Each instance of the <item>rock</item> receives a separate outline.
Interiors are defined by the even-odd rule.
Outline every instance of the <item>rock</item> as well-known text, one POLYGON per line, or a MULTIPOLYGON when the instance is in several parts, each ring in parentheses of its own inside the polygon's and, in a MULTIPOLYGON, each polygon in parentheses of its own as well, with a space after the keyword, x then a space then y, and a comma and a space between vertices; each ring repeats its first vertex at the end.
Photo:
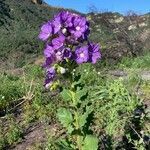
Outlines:
POLYGON ((141 75, 140 73, 142 80, 150 81, 150 71, 143 71, 142 73, 141 71, 141 75))
POLYGON ((142 41, 143 42, 147 40, 150 36, 150 29, 147 29, 145 30, 141 33, 140 38, 142 41))
MULTIPOLYGON (((115 77, 123 77, 124 78, 129 77, 129 74, 126 72, 122 70, 112 70, 108 71, 108 74, 115 77)), ((141 77, 142 80, 146 81, 150 81, 150 71, 140 71, 142 72, 138 73, 139 77, 141 77)))
POLYGON ((130 25, 128 28, 128 30, 132 30, 136 29, 136 26, 134 25, 130 25))
POLYGON ((141 24, 140 22, 139 27, 144 27, 148 25, 144 22, 142 23, 141 24))
POLYGON ((127 75, 127 73, 121 70, 111 70, 107 73, 109 74, 117 77, 126 77, 127 75))
POLYGON ((43 4, 43 0, 32 0, 33 3, 38 4, 43 4))

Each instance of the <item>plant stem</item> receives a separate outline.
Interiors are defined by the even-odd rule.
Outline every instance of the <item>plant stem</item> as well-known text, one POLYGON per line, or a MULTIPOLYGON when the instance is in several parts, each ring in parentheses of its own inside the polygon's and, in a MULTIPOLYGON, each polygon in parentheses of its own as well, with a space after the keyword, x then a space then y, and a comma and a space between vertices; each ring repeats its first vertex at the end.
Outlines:
POLYGON ((83 150, 82 149, 81 141, 79 140, 81 140, 79 135, 77 135, 77 145, 79 150, 83 150))
MULTIPOLYGON (((74 121, 75 119, 74 125, 76 130, 79 131, 80 131, 79 126, 79 120, 78 122, 79 116, 78 109, 76 105, 77 103, 76 102, 74 90, 74 87, 72 87, 71 91, 72 89, 72 104, 74 105, 72 105, 74 108, 74 112, 73 110, 74 116, 74 121)), ((77 131, 76 138, 76 142, 78 150, 82 150, 81 137, 77 131)), ((70 78, 70 82, 72 85, 73 80, 74 79, 70 78)))
MULTIPOLYGON (((74 112, 75 120, 75 126, 76 130, 81 130, 79 129, 79 125, 78 118, 79 118, 78 109, 76 108, 74 112)), ((77 146, 79 150, 82 150, 81 139, 80 140, 80 135, 77 133, 76 137, 77 141, 77 146)))

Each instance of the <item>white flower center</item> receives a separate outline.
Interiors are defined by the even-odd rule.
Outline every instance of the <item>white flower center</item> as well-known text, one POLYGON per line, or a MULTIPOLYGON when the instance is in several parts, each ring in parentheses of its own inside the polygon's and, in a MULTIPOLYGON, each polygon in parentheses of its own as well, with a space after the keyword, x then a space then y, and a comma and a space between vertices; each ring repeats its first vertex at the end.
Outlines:
POLYGON ((62 31, 63 34, 65 34, 67 30, 66 28, 63 28, 62 31))
POLYGON ((61 51, 60 53, 58 50, 57 55, 61 55, 61 51))
POLYGON ((76 29, 78 32, 80 30, 80 26, 77 26, 76 29))
POLYGON ((81 53, 80 56, 82 58, 84 58, 84 53, 81 53))

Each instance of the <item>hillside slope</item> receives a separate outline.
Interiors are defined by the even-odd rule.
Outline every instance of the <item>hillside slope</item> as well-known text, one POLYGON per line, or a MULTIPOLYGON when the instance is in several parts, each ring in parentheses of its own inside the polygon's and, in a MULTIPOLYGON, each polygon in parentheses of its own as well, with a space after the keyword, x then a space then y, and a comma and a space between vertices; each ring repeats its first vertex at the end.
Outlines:
POLYGON ((149 39, 150 41, 150 14, 142 15, 138 15, 132 12, 125 16, 122 15, 118 13, 105 12, 107 13, 96 14, 92 13, 88 15, 89 20, 90 20, 92 28, 91 36, 92 40, 96 41, 101 43, 104 57, 109 59, 110 61, 122 58, 124 56, 136 56, 143 53, 144 52, 148 51, 150 48, 149 39))
POLYGON ((32 0, 0 0, 0 34, 1 32, 0 41, 0 55, 1 61, 5 62, 9 59, 7 66, 10 67, 18 66, 18 67, 22 65, 27 57, 33 57, 38 54, 41 49, 40 47, 41 43, 37 40, 37 37, 39 30, 40 25, 45 21, 46 21, 51 18, 54 14, 60 10, 61 9, 50 7, 50 6, 35 4, 30 1, 32 0), (14 64, 11 64, 13 60, 14 64), (16 62, 14 61, 17 60, 16 62))

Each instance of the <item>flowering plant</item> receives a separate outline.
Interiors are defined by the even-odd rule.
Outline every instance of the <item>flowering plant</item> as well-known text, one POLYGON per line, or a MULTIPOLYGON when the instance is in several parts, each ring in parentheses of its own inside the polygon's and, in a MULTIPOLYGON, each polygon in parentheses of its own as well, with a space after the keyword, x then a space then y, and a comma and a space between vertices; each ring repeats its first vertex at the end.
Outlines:
POLYGON ((86 18, 76 14, 68 12, 69 11, 63 11, 56 15, 52 21, 49 21, 42 26, 40 31, 39 38, 43 41, 45 41, 46 45, 44 50, 45 62, 43 66, 46 68, 46 75, 45 86, 47 87, 51 86, 53 82, 56 78, 56 73, 65 73, 65 68, 61 67, 67 63, 72 64, 76 63, 79 64, 90 62, 94 64, 98 61, 97 60, 101 58, 101 55, 99 49, 99 45, 94 43, 90 43, 88 39, 89 31, 90 33, 89 27, 89 23, 86 19, 86 18))
POLYGON ((64 145, 68 147, 73 149, 86 150, 96 150, 98 146, 98 141, 96 137, 87 134, 84 130, 84 126, 86 125, 88 116, 92 111, 91 103, 87 102, 86 97, 88 94, 82 83, 80 83, 80 79, 78 75, 78 77, 73 77, 72 71, 80 64, 85 63, 90 63, 94 64, 101 58, 100 49, 98 44, 92 43, 88 40, 88 36, 90 32, 89 27, 89 23, 86 18, 80 15, 66 11, 63 11, 58 14, 50 21, 42 25, 41 30, 39 36, 40 39, 45 42, 44 57, 45 55, 45 62, 43 66, 46 70, 45 87, 53 89, 56 85, 60 85, 60 81, 58 79, 58 74, 65 74, 70 81, 70 86, 66 89, 64 87, 61 93, 62 97, 67 104, 67 108, 64 107, 59 109, 57 114, 58 118, 62 124, 67 130, 68 137, 67 139, 68 143, 67 144, 63 142, 64 145))

